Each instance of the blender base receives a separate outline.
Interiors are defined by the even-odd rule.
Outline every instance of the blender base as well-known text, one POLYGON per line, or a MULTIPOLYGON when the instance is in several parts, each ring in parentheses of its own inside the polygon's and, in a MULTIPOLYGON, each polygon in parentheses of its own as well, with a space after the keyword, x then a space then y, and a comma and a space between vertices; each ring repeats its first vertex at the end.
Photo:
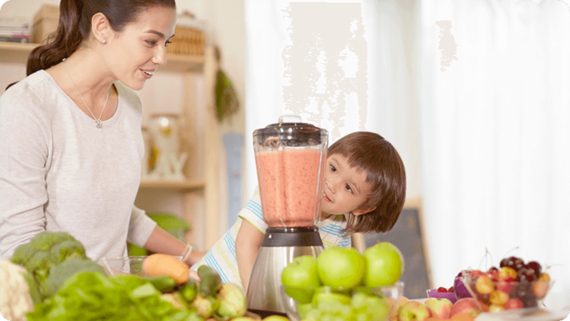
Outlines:
POLYGON ((277 312, 273 311, 258 310, 252 309, 248 309, 248 311, 249 311, 260 316, 262 319, 267 317, 269 316, 276 315, 286 317, 288 317, 286 313, 277 312))
POLYGON ((247 294, 248 310, 258 313, 264 311, 273 314, 284 314, 288 311, 296 311, 295 303, 293 299, 288 297, 284 292, 281 285, 281 275, 284 268, 297 257, 307 255, 317 257, 324 249, 317 227, 310 228, 295 228, 294 230, 283 228, 268 228, 264 240, 260 248, 251 272, 247 294), (299 242, 294 239, 304 238, 303 243, 307 246, 298 246, 299 242), (307 243, 306 234, 313 234, 311 241, 307 243))

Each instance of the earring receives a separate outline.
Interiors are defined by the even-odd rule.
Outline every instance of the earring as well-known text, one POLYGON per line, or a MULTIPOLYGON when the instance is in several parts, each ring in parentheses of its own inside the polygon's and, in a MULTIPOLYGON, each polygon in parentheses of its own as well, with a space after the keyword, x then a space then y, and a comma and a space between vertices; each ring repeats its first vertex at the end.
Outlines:
POLYGON ((102 44, 106 44, 106 40, 104 39, 100 42, 102 42, 102 44))

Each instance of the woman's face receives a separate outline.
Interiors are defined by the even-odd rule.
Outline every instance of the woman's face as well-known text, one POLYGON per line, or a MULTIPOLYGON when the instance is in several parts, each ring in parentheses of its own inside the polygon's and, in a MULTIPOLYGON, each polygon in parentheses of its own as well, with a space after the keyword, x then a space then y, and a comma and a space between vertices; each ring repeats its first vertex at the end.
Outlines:
POLYGON ((127 86, 135 90, 142 89, 146 81, 151 78, 158 66, 162 66, 166 64, 166 46, 174 35, 176 20, 176 12, 174 8, 155 6, 147 9, 141 13, 136 21, 129 24, 109 44, 113 50, 108 51, 107 63, 117 79, 127 86))

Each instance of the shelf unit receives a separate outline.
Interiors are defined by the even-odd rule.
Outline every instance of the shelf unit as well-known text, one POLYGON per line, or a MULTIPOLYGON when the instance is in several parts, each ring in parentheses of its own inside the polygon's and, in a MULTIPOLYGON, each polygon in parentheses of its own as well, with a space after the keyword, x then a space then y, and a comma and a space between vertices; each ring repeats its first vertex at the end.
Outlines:
MULTIPOLYGON (((166 66, 161 66, 159 70, 163 71, 178 72, 202 72, 206 57, 204 56, 192 56, 167 53, 166 57, 168 62, 166 66)), ((0 62, 15 63, 26 63, 28 57, 31 51, 39 45, 35 43, 22 43, 0 42, 0 62)))
MULTIPOLYGON (((157 190, 172 193, 182 193, 184 197, 184 211, 183 218, 190 223, 193 229, 199 229, 205 232, 205 240, 196 240, 191 229, 186 236, 186 241, 193 244, 201 244, 205 249, 210 247, 218 240, 218 223, 219 219, 217 191, 218 185, 217 161, 220 135, 217 122, 215 118, 213 89, 215 84, 215 75, 217 68, 215 56, 213 48, 205 48, 203 56, 192 56, 167 53, 167 65, 159 67, 159 71, 182 73, 185 87, 194 85, 193 74, 198 73, 203 74, 205 84, 204 89, 206 93, 205 106, 206 111, 201 113, 201 119, 196 119, 196 107, 191 102, 191 98, 185 92, 182 117, 187 124, 201 124, 201 133, 197 133, 196 137, 200 137, 200 141, 183 147, 183 151, 193 155, 203 155, 199 158, 190 158, 183 171, 186 177, 191 178, 182 181, 164 180, 153 180, 141 181, 140 191, 153 191, 157 190), (204 215, 205 219, 201 220, 201 225, 196 227, 194 213, 204 215)), ((20 43, 0 42, 0 63, 19 63, 26 64, 28 56, 35 47, 39 45, 34 43, 20 43)))

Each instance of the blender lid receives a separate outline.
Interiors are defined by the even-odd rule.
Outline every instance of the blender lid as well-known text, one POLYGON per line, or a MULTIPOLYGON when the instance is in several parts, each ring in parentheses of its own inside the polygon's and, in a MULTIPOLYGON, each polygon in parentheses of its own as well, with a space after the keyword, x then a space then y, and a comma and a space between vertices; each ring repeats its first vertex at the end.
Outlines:
POLYGON ((328 133, 326 129, 320 128, 308 123, 301 122, 301 118, 297 116, 293 117, 289 116, 287 119, 283 116, 282 116, 279 123, 269 124, 264 128, 258 129, 253 132, 253 136, 262 141, 271 140, 288 141, 290 146, 296 143, 304 145, 318 145, 327 140, 328 138, 328 133), (286 119, 288 122, 281 121, 286 119))

